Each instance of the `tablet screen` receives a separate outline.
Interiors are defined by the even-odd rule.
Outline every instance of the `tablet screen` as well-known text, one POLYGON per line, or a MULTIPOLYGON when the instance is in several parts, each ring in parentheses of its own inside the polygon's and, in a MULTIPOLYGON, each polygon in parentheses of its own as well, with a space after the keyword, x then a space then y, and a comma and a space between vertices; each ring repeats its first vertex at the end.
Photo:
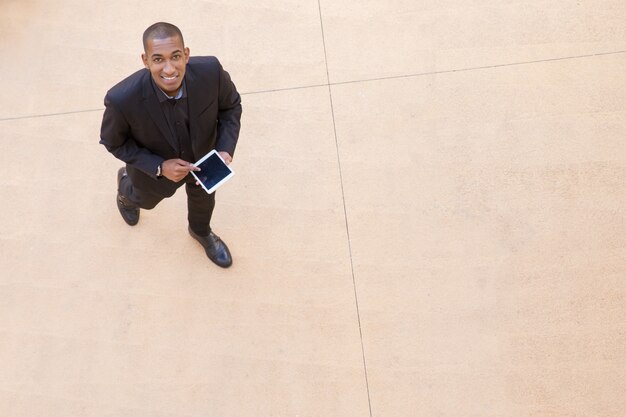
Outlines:
POLYGON ((233 171, 229 168, 221 158, 215 151, 211 151, 208 155, 201 159, 195 166, 199 167, 202 171, 192 171, 192 173, 196 178, 200 182, 207 192, 212 193, 224 182, 233 175, 233 171))

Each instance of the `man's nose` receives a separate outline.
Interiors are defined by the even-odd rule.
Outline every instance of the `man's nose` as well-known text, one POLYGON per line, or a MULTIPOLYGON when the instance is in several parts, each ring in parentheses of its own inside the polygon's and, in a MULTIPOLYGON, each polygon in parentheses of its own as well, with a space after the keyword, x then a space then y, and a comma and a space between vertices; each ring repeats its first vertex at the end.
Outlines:
POLYGON ((163 69, 163 72, 167 74, 170 74, 174 72, 175 71, 175 67, 172 65, 171 61, 167 60, 163 69))

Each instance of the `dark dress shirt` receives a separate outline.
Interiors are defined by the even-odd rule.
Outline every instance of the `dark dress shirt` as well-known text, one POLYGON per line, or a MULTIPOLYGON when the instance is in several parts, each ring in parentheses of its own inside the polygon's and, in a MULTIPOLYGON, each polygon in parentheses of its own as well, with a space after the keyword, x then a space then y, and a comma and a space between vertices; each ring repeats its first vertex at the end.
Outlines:
POLYGON ((153 86, 169 128, 172 135, 177 139, 178 145, 178 157, 188 162, 195 162, 192 147, 189 130, 189 113, 186 86, 184 80, 179 92, 175 98, 166 95, 152 80, 153 86))

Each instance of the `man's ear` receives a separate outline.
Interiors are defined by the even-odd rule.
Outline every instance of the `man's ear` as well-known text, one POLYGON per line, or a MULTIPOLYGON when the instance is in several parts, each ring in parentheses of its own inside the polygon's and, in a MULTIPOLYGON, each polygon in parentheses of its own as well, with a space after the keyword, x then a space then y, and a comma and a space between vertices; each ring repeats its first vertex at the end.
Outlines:
POLYGON ((143 63, 145 67, 145 68, 149 69, 148 63, 148 59, 145 53, 142 53, 141 56, 143 63))
POLYGON ((184 48, 185 60, 186 65, 189 61, 190 53, 190 49, 187 47, 184 48))

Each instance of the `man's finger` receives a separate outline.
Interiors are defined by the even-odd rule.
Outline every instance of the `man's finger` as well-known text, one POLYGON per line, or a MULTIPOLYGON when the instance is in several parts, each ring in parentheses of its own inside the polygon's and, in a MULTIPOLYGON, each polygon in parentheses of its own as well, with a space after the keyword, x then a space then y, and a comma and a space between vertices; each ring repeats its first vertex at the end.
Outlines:
POLYGON ((181 171, 188 172, 194 170, 194 166, 190 163, 185 161, 181 161, 177 163, 177 167, 175 168, 179 171, 181 171))

